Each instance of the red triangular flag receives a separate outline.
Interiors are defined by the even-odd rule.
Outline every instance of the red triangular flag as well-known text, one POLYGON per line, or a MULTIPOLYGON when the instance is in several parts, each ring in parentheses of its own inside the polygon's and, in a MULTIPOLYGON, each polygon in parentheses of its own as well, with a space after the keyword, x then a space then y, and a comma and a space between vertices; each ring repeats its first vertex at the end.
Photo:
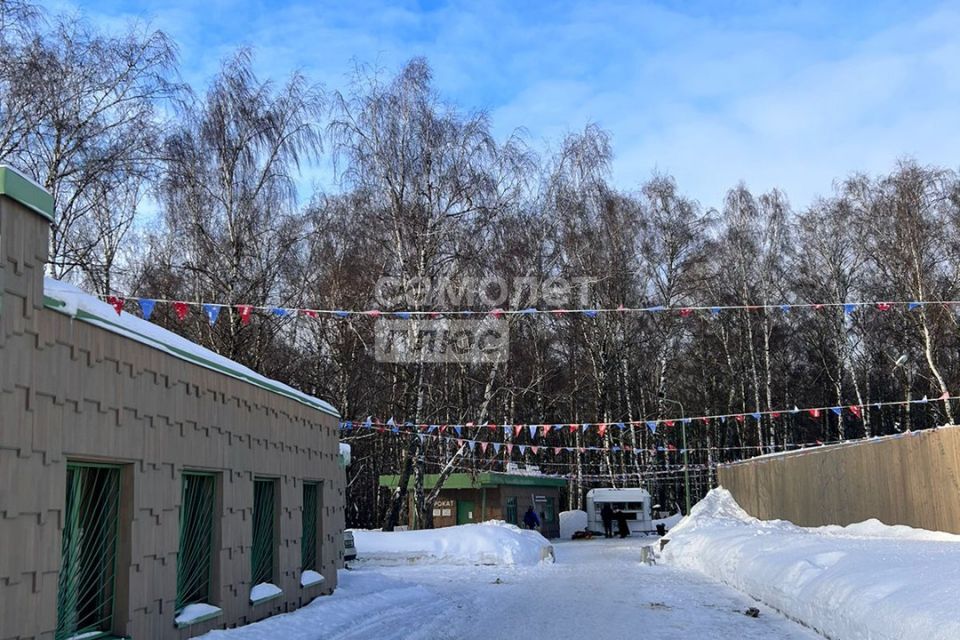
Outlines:
POLYGON ((312 318, 318 318, 319 314, 314 310, 306 309, 301 309, 300 312, 303 315, 312 318))
POLYGON ((520 425, 514 425, 513 429, 513 433, 515 438, 519 436, 524 426, 520 425))
POLYGON ((446 424, 442 424, 439 429, 439 433, 442 434, 446 431, 447 427, 447 425, 446 424))
POLYGON ((950 394, 948 391, 944 391, 939 398, 941 400, 947 400, 950 398, 950 394))
POLYGON ((125 299, 120 297, 114 296, 107 296, 106 300, 115 310, 118 316, 120 315, 124 305, 125 299))
POLYGON ((662 423, 667 427, 673 427, 675 424, 676 423, 672 420, 666 420, 662 423))
POLYGON ((575 433, 578 429, 580 425, 574 424, 570 424, 569 426, 569 430, 571 433, 575 433))
POLYGON ((680 309, 679 313, 681 317, 688 317, 692 315, 693 311, 692 309, 688 308, 683 308, 681 309, 680 309))
POLYGON ((607 427, 608 426, 604 423, 600 423, 598 426, 598 433, 601 438, 604 437, 607 427))
POLYGON ((494 423, 492 422, 487 425, 488 429, 490 429, 492 430, 497 428, 497 425, 494 423))
POLYGON ((499 319, 503 317, 504 313, 505 312, 501 309, 498 308, 494 309, 489 312, 494 318, 499 319))
POLYGON ((535 456, 538 452, 539 447, 537 446, 530 446, 530 450, 535 456))
POLYGON ((554 447, 553 450, 555 455, 559 455, 561 451, 561 448, 559 447, 554 447))
POLYGON ((508 443, 504 446, 506 446, 506 450, 508 455, 512 455, 512 451, 514 445, 510 443, 508 443))
POLYGON ((770 415, 772 419, 777 419, 781 416, 780 412, 772 412, 770 415))
POLYGON ((481 449, 482 453, 486 453, 488 445, 488 442, 484 441, 479 442, 481 449))
POLYGON ((742 414, 740 414, 735 416, 735 420, 738 422, 743 423, 745 420, 745 416, 742 414))
POLYGON ((891 304, 883 302, 879 302, 878 304, 877 302, 876 308, 880 311, 887 311, 891 308, 891 304))
POLYGON ((811 409, 808 411, 811 417, 816 418, 820 417, 820 410, 818 409, 811 409))
POLYGON ((375 310, 370 310, 366 312, 366 314, 372 317, 376 318, 380 316, 381 312, 378 310, 373 309, 375 310))
POLYGON ((862 409, 861 406, 857 405, 853 405, 849 407, 850 412, 858 418, 861 418, 862 413, 862 409))
POLYGON ((245 325, 249 324, 250 320, 250 316, 252 312, 253 307, 250 305, 236 305, 235 309, 236 308, 240 316, 241 324, 245 325))
POLYGON ((176 314, 178 320, 183 321, 187 314, 189 309, 187 303, 181 301, 173 302, 173 307, 176 314))

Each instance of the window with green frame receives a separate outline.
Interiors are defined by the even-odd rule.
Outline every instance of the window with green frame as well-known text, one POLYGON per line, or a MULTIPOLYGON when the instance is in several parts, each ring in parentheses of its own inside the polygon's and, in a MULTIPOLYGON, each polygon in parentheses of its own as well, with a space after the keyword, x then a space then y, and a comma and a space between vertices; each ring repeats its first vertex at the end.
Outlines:
POLYGON ((507 523, 518 525, 517 500, 516 496, 506 497, 506 510, 505 517, 507 523))
POLYGON ((270 583, 273 579, 273 572, 275 548, 274 532, 275 526, 275 481, 271 479, 254 479, 253 535, 253 542, 251 556, 251 585, 255 586, 262 583, 270 583))
POLYGON ((92 638, 112 632, 114 611, 115 583, 119 530, 120 470, 117 466, 69 463, 67 467, 66 494, 61 550, 61 562, 58 580, 57 625, 54 637, 58 640, 82 635, 92 638))
POLYGON ((301 545, 301 565, 302 571, 312 570, 318 571, 318 529, 319 507, 319 484, 314 482, 304 482, 303 487, 302 536, 301 545))
POLYGON ((215 500, 216 480, 213 474, 206 473, 184 472, 182 476, 182 487, 179 532, 179 547, 177 559, 177 595, 175 605, 176 613, 191 603, 210 603, 210 583, 213 554, 215 515, 215 500))
POLYGON ((555 499, 552 497, 547 497, 546 500, 543 513, 543 517, 544 523, 552 523, 556 521, 556 516, 555 499))

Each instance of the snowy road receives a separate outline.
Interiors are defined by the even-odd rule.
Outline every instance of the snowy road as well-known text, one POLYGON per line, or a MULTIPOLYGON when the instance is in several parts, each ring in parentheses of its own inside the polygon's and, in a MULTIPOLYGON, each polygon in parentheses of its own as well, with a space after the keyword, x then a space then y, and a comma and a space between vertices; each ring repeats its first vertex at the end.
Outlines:
POLYGON ((366 639, 393 640, 543 639, 547 640, 644 638, 652 640, 681 639, 812 639, 821 637, 734 591, 699 574, 662 566, 651 567, 638 563, 641 540, 599 540, 556 543, 556 564, 525 567, 419 565, 390 567, 359 566, 353 571, 341 572, 342 585, 333 596, 319 599, 299 611, 235 630, 214 632, 203 637, 209 640, 261 640, 279 638, 290 640, 366 639), (756 619, 744 615, 743 610, 758 605, 762 613, 756 619))

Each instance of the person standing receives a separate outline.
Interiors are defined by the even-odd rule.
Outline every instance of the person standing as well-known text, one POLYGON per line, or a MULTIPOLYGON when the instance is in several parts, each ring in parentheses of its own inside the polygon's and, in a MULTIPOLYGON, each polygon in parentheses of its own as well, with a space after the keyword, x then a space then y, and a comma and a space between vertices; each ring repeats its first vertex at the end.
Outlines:
POLYGON ((530 529, 534 529, 540 526, 540 520, 538 516, 534 510, 533 506, 529 506, 524 516, 523 520, 525 525, 530 529))
POLYGON ((601 517, 603 524, 605 538, 613 538, 612 522, 613 524, 614 513, 609 503, 605 503, 601 510, 601 517))
POLYGON ((619 537, 622 538, 628 537, 630 533, 627 515, 623 510, 617 510, 615 515, 618 525, 618 529, 619 537))

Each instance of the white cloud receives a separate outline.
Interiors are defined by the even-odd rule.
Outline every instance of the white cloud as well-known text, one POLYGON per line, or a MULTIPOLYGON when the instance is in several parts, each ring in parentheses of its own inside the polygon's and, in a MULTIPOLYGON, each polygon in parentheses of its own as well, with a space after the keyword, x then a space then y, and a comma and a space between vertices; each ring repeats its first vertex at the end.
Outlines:
POLYGON ((707 205, 720 205, 724 191, 742 179, 755 190, 783 187, 796 205, 803 206, 851 171, 888 172, 898 157, 909 153, 923 162, 956 167, 960 136, 955 107, 960 103, 960 11, 950 4, 917 8, 911 5, 875 4, 866 9, 822 2, 801 2, 778 8, 742 6, 733 12, 710 3, 563 2, 547 7, 525 3, 455 1, 425 9, 412 2, 389 8, 367 0, 323 5, 296 3, 274 8, 228 0, 213 0, 201 12, 192 2, 170 2, 137 11, 98 9, 105 19, 131 15, 148 16, 180 42, 186 80, 199 84, 215 72, 221 57, 242 43, 255 45, 259 73, 279 80, 298 67, 331 88, 343 89, 354 61, 376 63, 391 72, 411 56, 426 55, 434 68, 438 91, 465 109, 490 109, 496 131, 504 136, 523 126, 535 145, 595 121, 612 133, 616 157, 613 176, 622 187, 634 188, 655 169, 675 174, 683 190, 707 205))

